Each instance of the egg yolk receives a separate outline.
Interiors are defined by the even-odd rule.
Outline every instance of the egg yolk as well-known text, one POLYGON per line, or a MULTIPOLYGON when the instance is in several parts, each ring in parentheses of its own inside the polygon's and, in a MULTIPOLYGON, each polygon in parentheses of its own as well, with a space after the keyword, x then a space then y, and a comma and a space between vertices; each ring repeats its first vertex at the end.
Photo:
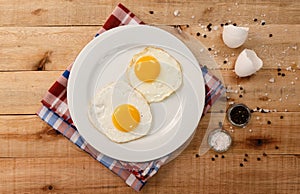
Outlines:
POLYGON ((138 110, 133 106, 129 104, 122 104, 115 109, 113 114, 112 116, 112 120, 115 127, 119 130, 123 132, 129 132, 135 129, 138 125, 140 121, 140 114, 138 110))
POLYGON ((134 68, 135 73, 139 80, 143 81, 144 82, 152 82, 157 78, 160 73, 160 64, 157 59, 152 56, 144 56, 140 58, 139 58, 136 63, 135 66, 135 70, 134 68))

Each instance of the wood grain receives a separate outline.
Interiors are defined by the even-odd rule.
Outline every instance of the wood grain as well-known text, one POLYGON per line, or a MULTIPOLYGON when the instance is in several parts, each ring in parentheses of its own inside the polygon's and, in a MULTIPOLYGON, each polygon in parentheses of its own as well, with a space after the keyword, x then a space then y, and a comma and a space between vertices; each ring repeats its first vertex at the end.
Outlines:
POLYGON ((0 98, 3 99, 0 104, 1 108, 1 114, 34 114, 38 109, 40 105, 40 101, 49 87, 53 84, 56 79, 62 72, 55 71, 43 72, 42 73, 37 71, 30 72, 26 71, 27 72, 0 72, 0 98))
MULTIPOLYGON (((300 4, 298 0, 236 1, 173 0, 136 1, 132 0, 88 0, 84 1, 74 0, 38 1, 14 0, 8 1, 0 0, 0 178, 0 193, 136 193, 119 178, 102 165, 52 129, 34 114, 40 106, 40 100, 51 85, 68 65, 73 62, 80 51, 92 38, 94 34, 103 24, 116 5, 121 2, 146 23, 154 25, 168 25, 177 26, 210 49, 210 54, 214 56, 227 88, 227 107, 232 103, 244 103, 252 109, 257 107, 270 110, 270 113, 253 112, 250 123, 244 128, 237 128, 224 121, 223 128, 232 135, 233 145, 226 153, 220 154, 210 151, 199 157, 199 146, 205 134, 210 117, 209 113, 203 117, 190 144, 177 158, 161 168, 158 174, 152 177, 140 193, 289 193, 300 193, 300 137, 299 132, 300 102, 299 98, 300 60, 299 44, 300 24, 300 4), (237 56, 245 48, 253 49, 264 62, 263 68, 253 76, 246 78, 237 78, 232 70, 237 56), (235 23, 239 26, 248 26, 250 30, 248 39, 244 45, 237 49, 230 49, 225 46, 221 38, 222 29, 221 24, 235 23), (208 31, 207 26, 211 22, 213 29, 208 31), (181 13, 174 17, 175 9, 181 13), (270 77, 275 79, 274 83, 269 82, 270 77), (260 24, 265 21, 265 25, 260 24)), ((214 116, 222 118, 222 113, 214 116)))
MULTIPOLYGON (((299 70, 294 72, 283 70, 287 75, 283 77, 277 75, 277 70, 270 71, 268 70, 262 70, 252 77, 246 78, 236 78, 235 74, 231 71, 225 70, 221 70, 226 86, 230 88, 230 92, 226 95, 230 97, 229 102, 239 102, 247 104, 251 108, 253 109, 257 107, 279 111, 300 111, 300 99, 298 98, 300 90, 297 78, 300 78, 299 70), (275 83, 270 83, 269 78, 275 78, 275 83), (253 83, 257 83, 257 86, 253 87, 253 83), (239 90, 242 86, 243 90, 239 90), (257 103, 250 103, 254 101, 257 103)), ((60 71, 26 71, 24 72, 0 72, 0 105, 1 107, 0 114, 34 114, 40 106, 40 100, 51 85, 62 72, 60 71)))
MULTIPOLYGON (((72 157, 77 157, 82 155, 80 149, 79 149, 65 138, 39 119, 36 115, 24 115, 22 116, 0 116, 0 136, 1 148, 0 157, 72 157)), ((298 128, 300 121, 292 118, 299 118, 300 112, 290 113, 254 113, 251 121, 246 128, 230 128, 231 126, 225 118, 223 127, 230 132, 234 140, 233 148, 228 153, 236 153, 263 154, 263 152, 270 154, 300 154, 300 144, 299 146, 300 137, 297 136, 298 128), (269 120, 272 124, 267 124, 269 120), (294 121, 291 123, 291 118, 294 121)), ((210 113, 202 118, 190 147, 186 152, 190 155, 195 155, 198 151, 207 128, 210 117, 210 113)), ((216 114, 222 119, 222 114, 216 114)))
MULTIPOLYGON (((72 63, 81 50, 92 38, 100 26, 81 26, 79 27, 0 27, 0 40, 1 44, 0 53, 0 71, 7 71, 37 70, 39 61, 42 60, 46 52, 51 52, 49 60, 45 65, 45 70, 64 70, 68 64, 72 63)), ((210 53, 215 56, 215 60, 220 66, 220 68, 233 68, 234 63, 239 53, 245 48, 250 48, 256 51, 263 61, 265 69, 277 69, 278 65, 285 67, 292 66, 299 69, 299 66, 295 65, 300 59, 300 54, 299 49, 294 49, 299 45, 300 40, 295 38, 300 32, 300 25, 270 25, 262 26, 259 24, 252 22, 249 26, 250 30, 249 39, 241 48, 235 49, 230 49, 225 46, 221 38, 222 28, 217 22, 218 30, 209 31, 198 26, 192 26, 188 27, 182 26, 183 30, 212 50, 210 53), (226 58, 228 63, 223 63, 226 58), (198 31, 201 35, 197 36, 198 31), (205 34, 207 38, 202 37, 205 34), (268 36, 272 33, 272 37, 268 36)))
MULTIPOLYGON (((233 155, 229 154, 222 158, 221 155, 213 161, 211 160, 212 156, 208 155, 199 159, 184 153, 176 159, 176 162, 172 162, 163 167, 157 175, 151 179, 141 193, 184 193, 190 189, 194 193, 217 193, 221 191, 225 193, 265 193, 269 192, 274 193, 296 193, 299 189, 299 173, 294 170, 299 168, 299 156, 290 156, 270 155, 263 157, 258 162, 256 155, 248 155, 248 162, 243 162, 244 156, 235 154, 233 155), (182 165, 190 167, 182 169, 182 165), (244 166, 240 167, 241 162, 244 166)), ((74 158, 64 158, 0 158, 0 164, 2 168, 1 174, 6 176, 1 176, 0 187, 2 192, 9 193, 47 193, 51 192, 60 193, 97 193, 100 191, 103 193, 119 192, 126 193, 137 193, 125 185, 123 181, 103 166, 86 155, 74 158)))
POLYGON ((235 22, 242 23, 247 23, 255 18, 262 20, 268 17, 268 23, 273 24, 299 24, 300 17, 298 13, 299 5, 297 0, 286 2, 268 0, 263 2, 257 1, 238 2, 231 0, 225 3, 224 1, 209 2, 202 0, 197 1, 191 0, 186 0, 183 2, 174 0, 166 1, 155 0, 153 1, 145 1, 123 0, 119 1, 115 0, 109 1, 102 0, 98 1, 90 0, 83 3, 79 1, 75 0, 39 1, 14 0, 10 1, 0 0, 0 11, 2 14, 0 21, 1 26, 42 26, 87 25, 96 25, 103 24, 107 17, 118 3, 121 2, 127 6, 131 11, 142 18, 146 23, 171 25, 174 24, 196 24, 204 22, 215 22, 219 21, 226 22, 235 18, 235 22), (175 17, 173 14, 174 10, 180 10, 180 17, 175 17), (149 13, 153 10, 154 14, 149 13))
POLYGON ((45 52, 51 52, 49 62, 45 64, 45 70, 64 70, 67 66, 73 62, 80 51, 92 38, 99 27, 85 27, 10 27, 0 27, 0 41, 2 44, 0 50, 0 71, 10 71, 37 70, 39 61, 43 59, 45 52))

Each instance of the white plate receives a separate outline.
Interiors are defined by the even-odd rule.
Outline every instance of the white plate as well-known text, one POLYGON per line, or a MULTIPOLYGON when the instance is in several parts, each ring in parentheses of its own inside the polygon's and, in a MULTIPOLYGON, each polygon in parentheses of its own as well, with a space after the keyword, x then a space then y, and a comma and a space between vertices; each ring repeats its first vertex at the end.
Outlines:
POLYGON ((132 162, 142 162, 157 159, 173 152, 186 142, 186 141, 193 133, 199 122, 202 112, 204 106, 205 92, 204 82, 201 70, 196 59, 191 52, 181 41, 171 34, 158 28, 144 25, 138 25, 136 26, 123 26, 108 31, 93 40, 83 49, 74 62, 69 78, 67 92, 68 104, 72 119, 79 132, 87 142, 100 152, 115 159, 132 162), (178 60, 182 64, 183 78, 183 86, 167 99, 159 103, 155 103, 151 104, 151 109, 153 116, 153 124, 150 134, 140 139, 130 142, 122 144, 118 144, 111 141, 91 124, 87 115, 89 103, 96 91, 112 82, 125 79, 124 73, 133 55, 139 52, 150 45, 162 48, 168 52, 178 60))
MULTIPOLYGON (((70 114, 72 115, 76 114, 72 111, 75 110, 72 108, 73 104, 73 97, 72 97, 74 89, 74 82, 76 78, 79 68, 79 64, 77 61, 86 57, 86 55, 88 55, 90 51, 95 45, 95 43, 90 42, 90 43, 86 45, 82 51, 80 52, 75 61, 72 67, 71 72, 69 76, 67 88, 67 100, 70 114)), ((125 28, 120 27, 116 27, 114 28, 109 30, 109 32, 105 32, 100 35, 102 36, 97 36, 97 42, 102 42, 102 41, 116 32, 123 30, 125 28)), ((134 27, 136 25, 127 25, 126 28, 134 27)))

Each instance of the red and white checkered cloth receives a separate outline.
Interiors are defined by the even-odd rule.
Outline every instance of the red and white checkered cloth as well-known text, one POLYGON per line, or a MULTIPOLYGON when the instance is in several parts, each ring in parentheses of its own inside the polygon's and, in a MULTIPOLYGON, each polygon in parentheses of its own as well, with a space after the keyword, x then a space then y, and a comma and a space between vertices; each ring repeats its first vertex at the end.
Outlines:
MULTIPOLYGON (((56 130, 62 134, 68 139, 119 176, 130 186, 137 191, 141 190, 149 178, 151 178, 167 160, 168 156, 152 161, 141 163, 131 163, 119 161, 104 155, 97 151, 82 138, 74 125, 69 112, 67 101, 67 87, 69 74, 72 67, 72 63, 48 90, 45 96, 42 100, 42 106, 37 113, 38 116, 56 130)), ((97 33, 95 37, 112 28, 122 25, 130 25, 145 24, 125 7, 121 4, 118 4, 101 29, 97 33)), ((225 90, 221 82, 205 68, 201 67, 206 85, 205 83, 206 94, 204 114, 206 113, 213 103, 222 95, 225 90)))

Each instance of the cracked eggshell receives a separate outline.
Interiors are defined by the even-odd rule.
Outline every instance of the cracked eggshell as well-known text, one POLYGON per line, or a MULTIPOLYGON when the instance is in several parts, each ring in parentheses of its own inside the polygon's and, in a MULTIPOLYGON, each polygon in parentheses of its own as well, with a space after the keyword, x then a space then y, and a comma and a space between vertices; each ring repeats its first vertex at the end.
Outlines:
POLYGON ((259 70, 263 65, 263 61, 256 55, 255 51, 248 49, 244 49, 239 55, 236 61, 235 66, 235 73, 240 77, 244 77, 249 76, 253 74, 259 70))
POLYGON ((230 48, 237 48, 243 44, 246 40, 248 36, 249 27, 239 27, 229 24, 231 25, 226 25, 223 27, 223 31, 222 36, 224 43, 230 48))

